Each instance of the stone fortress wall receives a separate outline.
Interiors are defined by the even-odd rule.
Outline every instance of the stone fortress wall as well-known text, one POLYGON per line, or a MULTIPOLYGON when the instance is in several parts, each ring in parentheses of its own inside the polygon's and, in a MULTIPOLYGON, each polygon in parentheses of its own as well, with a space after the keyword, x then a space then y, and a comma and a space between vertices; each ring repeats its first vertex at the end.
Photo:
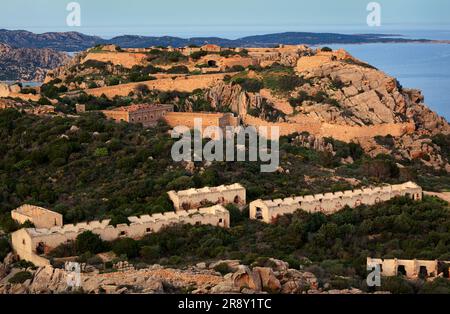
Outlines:
POLYGON ((367 205, 371 205, 387 201, 398 196, 407 196, 415 200, 422 200, 422 188, 413 182, 406 183, 397 185, 390 185, 382 187, 366 188, 339 192, 293 197, 283 199, 267 200, 257 200, 250 203, 250 219, 255 219, 263 221, 267 223, 271 223, 279 216, 293 213, 300 209, 311 213, 318 212, 322 212, 326 214, 332 214, 340 210, 346 206, 352 207, 356 207, 363 204, 367 205))
POLYGON ((432 278, 442 276, 448 276, 450 261, 426 260, 419 260, 385 259, 367 257, 367 266, 373 267, 380 266, 381 276, 387 276, 385 277, 403 275, 408 278, 415 279, 422 276, 432 278), (443 274, 445 270, 446 274, 443 274))
POLYGON ((190 224, 195 225, 204 224, 227 228, 230 226, 230 220, 229 213, 222 205, 214 205, 212 207, 173 212, 161 213, 150 215, 145 215, 138 217, 128 217, 130 224, 119 224, 115 227, 109 224, 111 220, 93 221, 83 223, 62 225, 49 228, 24 228, 12 233, 12 246, 14 251, 20 258, 31 262, 38 266, 48 265, 49 261, 40 255, 47 253, 59 245, 76 239, 78 235, 86 231, 90 231, 99 235, 102 240, 111 241, 123 237, 138 239, 146 235, 160 231, 163 228, 175 224, 190 224))
POLYGON ((143 53, 123 52, 118 52, 103 51, 99 52, 89 52, 86 56, 80 63, 84 63, 89 60, 92 60, 104 62, 110 62, 114 65, 120 65, 125 68, 130 69, 136 65, 143 65, 148 57, 149 56, 143 53))
POLYGON ((111 118, 117 122, 124 121, 131 123, 142 123, 143 127, 148 127, 155 126, 159 120, 164 118, 167 114, 173 111, 173 105, 160 104, 156 105, 149 105, 144 104, 140 105, 134 105, 107 110, 103 110, 101 111, 107 118, 111 118))
POLYGON ((223 129, 227 126, 231 126, 235 127, 239 126, 239 119, 231 113, 221 113, 199 112, 168 112, 164 117, 164 119, 168 125, 172 127, 181 126, 185 126, 189 128, 189 129, 193 129, 195 125, 195 119, 202 118, 202 125, 203 129, 207 127, 212 126, 219 127, 223 129))
POLYGON ((198 207, 208 203, 219 204, 225 205, 230 203, 235 204, 238 206, 244 206, 246 203, 246 189, 241 185, 237 183, 232 185, 213 187, 206 187, 199 189, 192 189, 180 191, 169 191, 168 196, 172 201, 176 210, 185 210, 198 207))
POLYGON ((169 91, 192 92, 196 89, 205 89, 212 86, 218 82, 223 81, 224 75, 232 75, 232 73, 221 73, 217 74, 193 75, 188 76, 186 75, 181 75, 177 77, 159 79, 134 83, 130 83, 113 86, 109 86, 84 90, 87 94, 99 97, 104 94, 107 97, 111 99, 116 96, 127 96, 136 89, 137 86, 143 85, 147 86, 150 90, 169 91))
POLYGON ((279 123, 268 122, 262 119, 248 115, 242 118, 244 123, 258 128, 261 126, 265 126, 269 128, 269 135, 271 127, 279 127, 280 132, 280 136, 285 136, 296 133, 307 132, 318 137, 329 137, 346 142, 349 142, 353 140, 367 137, 384 136, 391 135, 395 137, 399 137, 415 131, 415 127, 414 123, 389 123, 377 125, 363 126, 347 126, 335 124, 324 123, 311 118, 304 117, 300 120, 289 122, 277 122, 279 123))
POLYGON ((27 221, 33 223, 36 228, 46 228, 59 227, 63 225, 63 216, 60 214, 41 207, 25 204, 11 211, 11 217, 16 221, 21 224, 25 223, 27 221))

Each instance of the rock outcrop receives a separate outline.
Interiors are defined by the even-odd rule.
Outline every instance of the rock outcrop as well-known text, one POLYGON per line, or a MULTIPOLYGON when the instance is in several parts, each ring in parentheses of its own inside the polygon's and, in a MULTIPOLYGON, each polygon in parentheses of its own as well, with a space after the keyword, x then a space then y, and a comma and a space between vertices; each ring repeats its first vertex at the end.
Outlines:
POLYGON ((8 45, 0 44, 0 80, 13 81, 19 80, 24 81, 43 81, 47 71, 62 65, 70 59, 70 58, 67 54, 49 49, 25 48, 14 48, 8 45))

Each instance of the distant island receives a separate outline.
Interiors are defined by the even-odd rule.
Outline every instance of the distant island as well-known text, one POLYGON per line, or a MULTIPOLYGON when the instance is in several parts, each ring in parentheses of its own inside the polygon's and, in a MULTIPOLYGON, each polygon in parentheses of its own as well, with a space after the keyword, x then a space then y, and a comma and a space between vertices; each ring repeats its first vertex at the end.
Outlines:
POLYGON ((393 43, 407 43, 416 42, 429 43, 438 41, 423 39, 405 39, 402 35, 394 34, 350 34, 328 33, 294 32, 289 32, 261 35, 249 36, 233 40, 216 37, 200 37, 184 38, 168 36, 157 37, 151 36, 124 35, 115 37, 111 39, 105 39, 98 36, 93 36, 75 32, 53 32, 38 34, 23 30, 12 30, 0 29, 0 42, 16 48, 49 48, 61 51, 72 52, 81 51, 96 45, 114 44, 124 48, 141 48, 153 46, 163 46, 182 47, 195 45, 214 44, 224 47, 272 47, 280 44, 291 45, 303 44, 310 45, 339 44, 393 43))

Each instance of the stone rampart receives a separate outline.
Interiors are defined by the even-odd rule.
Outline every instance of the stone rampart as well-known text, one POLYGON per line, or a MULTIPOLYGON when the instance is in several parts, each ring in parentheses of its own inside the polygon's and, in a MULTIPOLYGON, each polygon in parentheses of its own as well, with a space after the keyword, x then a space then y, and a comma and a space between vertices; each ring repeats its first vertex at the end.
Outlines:
POLYGON ((260 220, 270 224, 279 216, 287 214, 291 214, 300 209, 310 213, 321 212, 328 214, 332 214, 340 210, 346 206, 352 207, 356 207, 363 204, 368 205, 373 205, 378 203, 387 201, 398 196, 407 196, 415 200, 422 200, 422 188, 411 181, 403 184, 371 188, 366 188, 330 193, 293 197, 283 199, 267 200, 257 200, 250 203, 250 218, 260 220))
POLYGON ((331 137, 346 142, 363 138, 391 135, 395 137, 399 137, 412 132, 415 130, 414 123, 390 123, 366 126, 349 126, 325 123, 313 119, 307 118, 301 119, 300 122, 280 122, 276 123, 268 122, 262 119, 248 115, 242 118, 245 124, 254 126, 257 128, 262 126, 271 127, 279 127, 280 132, 280 136, 286 136, 295 133, 307 132, 318 137, 331 137))
POLYGON ((196 208, 200 207, 204 204, 210 203, 223 205, 231 203, 241 206, 246 204, 246 189, 241 185, 237 183, 228 186, 208 187, 197 189, 192 188, 192 189, 180 191, 169 191, 168 194, 173 203, 176 210, 185 210, 191 208, 196 208))
POLYGON ((142 85, 147 86, 150 90, 169 91, 192 92, 196 89, 204 89, 212 86, 216 83, 223 80, 224 76, 228 73, 222 73, 218 74, 207 74, 203 75, 181 76, 170 78, 166 78, 147 81, 134 83, 130 83, 113 86, 110 86, 83 90, 88 94, 98 97, 104 94, 107 98, 112 98, 115 96, 128 96, 130 92, 134 92, 137 86, 142 85))
POLYGON ((93 221, 75 224, 69 224, 48 229, 44 228, 40 229, 32 228, 18 230, 11 235, 13 251, 21 258, 30 261, 39 266, 47 265, 48 261, 40 255, 47 253, 56 247, 69 241, 74 241, 78 235, 86 231, 90 231, 99 235, 102 240, 111 241, 123 237, 138 239, 143 237, 148 234, 154 233, 159 231, 163 228, 175 224, 191 224, 193 225, 204 224, 227 228, 230 226, 229 212, 219 204, 211 207, 182 211, 162 213, 137 217, 128 217, 129 224, 119 224, 115 227, 109 224, 111 220, 93 221))

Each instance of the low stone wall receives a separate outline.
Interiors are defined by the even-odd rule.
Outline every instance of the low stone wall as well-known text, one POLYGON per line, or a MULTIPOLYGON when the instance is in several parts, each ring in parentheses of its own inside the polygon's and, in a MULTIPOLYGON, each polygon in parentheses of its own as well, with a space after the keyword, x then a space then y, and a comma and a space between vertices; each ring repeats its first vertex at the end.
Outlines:
POLYGON ((311 213, 318 212, 322 212, 326 214, 332 214, 340 210, 346 206, 355 207, 362 205, 373 205, 378 203, 387 201, 398 196, 408 196, 414 200, 422 200, 422 188, 411 181, 400 185, 392 185, 381 187, 359 189, 340 192, 311 195, 272 200, 257 200, 250 203, 250 219, 254 219, 263 221, 267 223, 271 223, 279 216, 287 214, 291 214, 300 209, 311 213))

